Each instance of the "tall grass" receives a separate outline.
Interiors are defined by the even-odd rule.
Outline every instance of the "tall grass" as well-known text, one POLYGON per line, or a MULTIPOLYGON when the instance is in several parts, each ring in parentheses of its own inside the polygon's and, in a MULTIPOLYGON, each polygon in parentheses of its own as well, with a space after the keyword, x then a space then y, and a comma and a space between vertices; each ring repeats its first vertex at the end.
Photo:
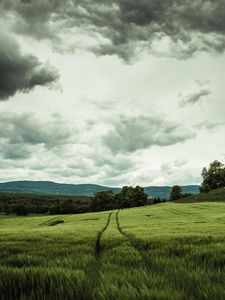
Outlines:
POLYGON ((0 299, 4 300, 45 299, 93 299, 100 300, 117 299, 134 300, 138 299, 207 300, 225 300, 225 203, 208 203, 176 204, 166 203, 155 206, 136 208, 118 211, 87 214, 52 217, 46 216, 40 217, 9 217, 0 218, 0 299), (54 222, 61 219, 64 223, 54 222))

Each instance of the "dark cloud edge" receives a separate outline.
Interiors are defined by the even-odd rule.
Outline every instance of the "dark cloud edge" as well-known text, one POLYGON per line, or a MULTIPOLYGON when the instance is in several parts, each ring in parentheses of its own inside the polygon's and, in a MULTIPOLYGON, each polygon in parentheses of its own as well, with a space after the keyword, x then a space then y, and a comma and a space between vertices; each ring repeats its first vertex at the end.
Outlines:
POLYGON ((212 0, 205 2, 195 0, 191 1, 187 0, 153 0, 149 1, 141 0, 137 1, 131 0, 115 0, 110 2, 101 0, 83 1, 63 1, 57 0, 53 2, 49 0, 39 1, 16 1, 2 0, 1 7, 6 12, 14 13, 20 21, 17 25, 16 31, 26 35, 30 35, 38 39, 49 39, 58 42, 60 29, 65 28, 70 29, 75 27, 83 29, 87 32, 97 33, 109 41, 91 49, 97 55, 117 55, 127 62, 131 61, 137 54, 142 46, 146 50, 155 52, 151 49, 153 41, 168 37, 175 46, 172 50, 174 56, 181 59, 190 57, 199 52, 211 52, 222 53, 225 49, 225 2, 222 0, 212 0), (179 48, 178 46, 180 42, 186 45, 185 49, 179 48))

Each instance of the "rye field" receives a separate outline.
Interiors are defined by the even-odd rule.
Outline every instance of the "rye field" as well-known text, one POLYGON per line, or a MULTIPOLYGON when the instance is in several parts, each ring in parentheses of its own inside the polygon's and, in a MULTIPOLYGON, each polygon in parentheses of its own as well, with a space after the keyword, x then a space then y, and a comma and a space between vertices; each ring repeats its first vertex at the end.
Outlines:
POLYGON ((87 299, 119 299, 123 300, 150 299, 161 300, 168 299, 179 300, 183 299, 216 300, 225 300, 225 202, 202 202, 200 203, 166 203, 144 207, 87 214, 51 216, 28 216, 24 217, 8 216, 0 216, 0 299, 26 300, 87 299))

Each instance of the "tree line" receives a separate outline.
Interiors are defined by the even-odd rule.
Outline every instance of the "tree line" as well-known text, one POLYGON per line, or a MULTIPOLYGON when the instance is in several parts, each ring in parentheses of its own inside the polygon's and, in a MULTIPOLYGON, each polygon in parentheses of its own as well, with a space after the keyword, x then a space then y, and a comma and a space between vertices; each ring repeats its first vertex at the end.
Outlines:
POLYGON ((84 196, 54 196, 30 194, 24 194, 4 192, 0 193, 0 213, 7 214, 25 215, 30 214, 71 214, 91 212, 125 208, 141 206, 160 203, 165 200, 158 198, 153 199, 148 197, 143 188, 139 186, 134 187, 130 186, 124 186, 119 193, 115 194, 110 190, 95 193, 92 197, 84 196))
MULTIPOLYGON (((119 193, 116 194, 109 190, 96 193, 92 197, 84 196, 61 196, 28 194, 24 194, 5 192, 0 192, 0 213, 9 214, 26 215, 30 213, 35 214, 69 214, 82 213, 106 210, 128 208, 160 203, 166 201, 165 199, 161 199, 158 197, 154 199, 150 198, 144 191, 144 188, 138 186, 134 187, 130 186, 124 186, 119 193)), ((202 171, 203 182, 200 187, 200 193, 207 193, 215 189, 225 187, 225 165, 217 160, 210 164, 208 168, 204 167, 202 171)), ((184 194, 181 187, 178 184, 172 187, 170 195, 170 200, 177 200, 192 195, 190 194, 184 194)))
POLYGON ((144 192, 144 188, 143 188, 139 186, 134 187, 130 186, 124 186, 120 192, 116 194, 115 194, 111 191, 98 192, 92 197, 91 198, 91 210, 94 211, 117 209, 135 207, 147 205, 152 203, 148 200, 148 195, 144 192))
MULTIPOLYGON (((211 163, 210 164, 208 168, 204 167, 201 174, 203 179, 203 180, 199 189, 200 193, 207 193, 213 190, 220 188, 225 188, 225 165, 219 161, 217 160, 216 160, 211 163)), ((186 197, 190 196, 192 194, 183 194, 182 189, 179 185, 175 185, 174 187, 173 185, 170 195, 170 200, 177 200, 186 197)))
POLYGON ((208 168, 204 167, 202 171, 203 182, 202 183, 200 188, 200 192, 204 192, 207 193, 214 189, 223 188, 225 187, 225 168, 224 164, 217 160, 216 160, 210 164, 208 168))
POLYGON ((53 214, 76 213, 81 213, 89 211, 90 197, 86 196, 63 196, 51 195, 29 194, 18 193, 6 192, 0 192, 0 213, 5 214, 27 215, 28 214, 53 214))

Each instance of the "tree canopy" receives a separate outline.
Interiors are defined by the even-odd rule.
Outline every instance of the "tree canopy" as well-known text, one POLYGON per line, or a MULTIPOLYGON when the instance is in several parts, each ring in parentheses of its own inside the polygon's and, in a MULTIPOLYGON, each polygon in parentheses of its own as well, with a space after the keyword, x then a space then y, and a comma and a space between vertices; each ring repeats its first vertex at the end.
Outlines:
POLYGON ((91 211, 97 211, 106 210, 110 210, 115 208, 115 195, 111 190, 109 191, 104 191, 95 193, 93 197, 91 197, 91 211))
POLYGON ((116 194, 115 198, 116 200, 116 204, 117 208, 126 208, 140 206, 146 205, 148 201, 148 197, 145 193, 143 188, 139 186, 134 187, 130 186, 124 186, 121 191, 120 193, 116 194))
POLYGON ((170 200, 177 200, 183 197, 182 192, 182 188, 178 185, 176 185, 172 187, 170 195, 170 200))
POLYGON ((225 187, 225 165, 217 160, 215 160, 215 161, 211 163, 208 169, 205 167, 203 168, 202 173, 203 181, 201 185, 200 190, 202 192, 208 192, 215 189, 225 187))
POLYGON ((105 191, 96 193, 91 199, 91 210, 93 211, 108 210, 118 208, 127 208, 131 207, 142 206, 148 204, 148 197, 145 193, 143 188, 139 186, 134 187, 130 186, 124 186, 120 192, 116 194, 115 194, 111 191, 105 191))

